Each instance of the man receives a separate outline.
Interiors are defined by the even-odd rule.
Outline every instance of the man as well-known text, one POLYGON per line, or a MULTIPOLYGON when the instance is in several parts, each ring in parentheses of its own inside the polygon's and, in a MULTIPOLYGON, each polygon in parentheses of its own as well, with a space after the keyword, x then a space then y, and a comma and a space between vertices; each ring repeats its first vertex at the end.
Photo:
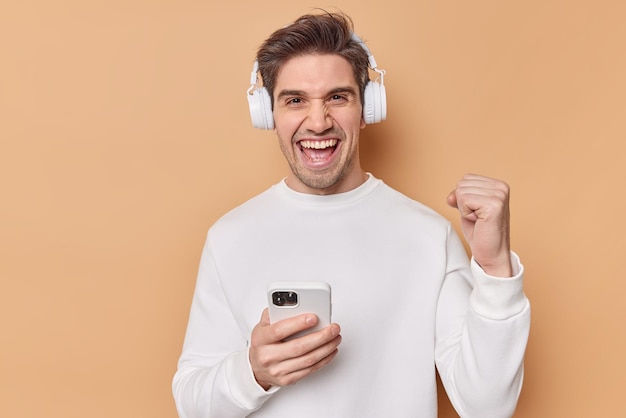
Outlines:
MULTIPOLYGON (((436 369, 453 404, 461 417, 511 417, 522 385, 523 359, 528 335, 530 308, 522 289, 522 265, 509 248, 508 186, 503 181, 467 174, 448 197, 448 203, 460 210, 463 232, 473 253, 471 263, 451 225, 430 209, 400 194, 361 168, 359 157, 359 133, 366 125, 369 89, 368 50, 353 33, 350 19, 340 14, 306 15, 274 33, 260 48, 257 57, 259 71, 271 103, 267 128, 273 126, 291 171, 284 180, 224 216, 210 229, 203 252, 185 342, 172 388, 180 417, 437 417, 436 369), (266 299, 267 283, 278 280, 304 281, 323 280, 333 287, 333 325, 294 340, 287 337, 317 324, 317 316, 308 313, 270 324, 266 299)), ((378 109, 374 122, 385 118, 378 109)))

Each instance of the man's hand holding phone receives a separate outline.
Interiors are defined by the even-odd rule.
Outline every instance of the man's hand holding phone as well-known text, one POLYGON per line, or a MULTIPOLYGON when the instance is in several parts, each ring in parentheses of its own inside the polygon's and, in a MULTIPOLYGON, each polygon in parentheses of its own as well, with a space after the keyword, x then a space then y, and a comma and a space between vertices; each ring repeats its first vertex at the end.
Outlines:
MULTIPOLYGON (((293 316, 271 323, 268 309, 264 309, 260 321, 254 328, 252 332, 249 352, 251 365, 255 378, 261 387, 267 390, 273 386, 285 386, 293 384, 330 363, 337 353, 339 344, 341 343, 340 328, 338 324, 333 323, 321 329, 309 333, 305 331, 315 328, 320 321, 317 314, 310 312, 298 313, 296 308, 293 316)), ((272 304, 270 294, 270 307, 275 308, 272 304)), ((330 313, 330 309, 322 309, 330 313)), ((325 317, 324 322, 330 319, 325 317)))

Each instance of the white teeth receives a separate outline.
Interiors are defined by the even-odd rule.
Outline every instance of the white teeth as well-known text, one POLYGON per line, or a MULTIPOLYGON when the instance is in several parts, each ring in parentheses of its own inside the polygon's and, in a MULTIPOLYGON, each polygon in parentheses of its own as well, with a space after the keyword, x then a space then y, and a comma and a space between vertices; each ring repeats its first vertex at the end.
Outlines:
POLYGON ((316 141, 304 140, 300 142, 300 143, 303 148, 316 149, 323 149, 336 146, 336 145, 338 141, 335 139, 328 139, 330 140, 316 141))

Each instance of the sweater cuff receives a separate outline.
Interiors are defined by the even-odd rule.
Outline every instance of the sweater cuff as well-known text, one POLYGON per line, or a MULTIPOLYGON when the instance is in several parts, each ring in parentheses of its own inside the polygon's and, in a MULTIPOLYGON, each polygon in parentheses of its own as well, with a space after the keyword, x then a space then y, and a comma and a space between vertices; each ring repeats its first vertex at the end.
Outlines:
POLYGON ((273 387, 266 391, 257 383, 249 361, 249 348, 238 352, 234 354, 227 360, 226 373, 228 384, 233 400, 245 409, 250 411, 254 411, 261 407, 266 400, 270 398, 272 394, 279 390, 279 387, 273 387))
POLYGON ((472 257, 471 262, 471 270, 476 284, 472 292, 470 299, 470 304, 472 308, 477 314, 490 319, 499 320, 507 319, 521 312, 528 303, 527 299, 523 291, 523 278, 524 268, 517 254, 511 251, 511 260, 513 271, 513 276, 509 278, 502 278, 488 275, 484 271, 472 257))

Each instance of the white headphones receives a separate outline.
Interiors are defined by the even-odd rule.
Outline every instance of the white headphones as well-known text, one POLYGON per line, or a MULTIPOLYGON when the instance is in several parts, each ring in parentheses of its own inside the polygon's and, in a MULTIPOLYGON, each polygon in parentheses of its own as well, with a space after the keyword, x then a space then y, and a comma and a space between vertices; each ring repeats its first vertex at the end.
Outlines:
MULTIPOLYGON (((386 92, 384 84, 384 80, 385 70, 378 69, 375 59, 365 44, 356 34, 352 33, 352 39, 360 44, 367 54, 370 68, 379 74, 379 78, 373 81, 369 80, 365 88, 364 95, 363 118, 366 124, 371 124, 380 122, 386 119, 386 92)), ((247 95, 252 123, 255 128, 270 130, 274 128, 274 124, 271 101, 269 93, 265 87, 257 87, 258 61, 255 61, 251 74, 250 81, 251 86, 247 91, 247 95)))

